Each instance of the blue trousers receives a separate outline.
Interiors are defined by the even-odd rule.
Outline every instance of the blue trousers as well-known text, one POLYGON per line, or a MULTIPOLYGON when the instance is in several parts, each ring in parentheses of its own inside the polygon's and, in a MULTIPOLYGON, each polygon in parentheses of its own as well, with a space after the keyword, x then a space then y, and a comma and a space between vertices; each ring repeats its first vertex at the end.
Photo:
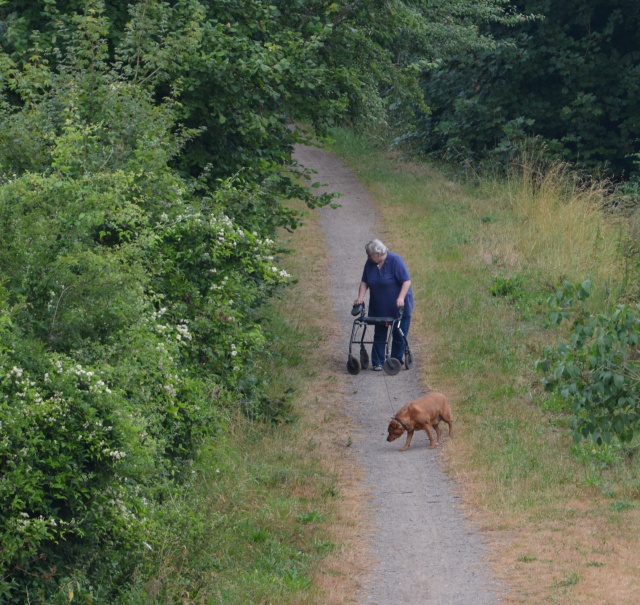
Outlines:
MULTIPOLYGON (((383 365, 385 358, 385 348, 388 331, 388 327, 383 324, 375 324, 371 361, 373 366, 383 365)), ((402 362, 404 362, 405 342, 398 329, 395 329, 392 337, 391 356, 402 362)), ((411 316, 400 319, 399 328, 406 337, 410 328, 411 316)))

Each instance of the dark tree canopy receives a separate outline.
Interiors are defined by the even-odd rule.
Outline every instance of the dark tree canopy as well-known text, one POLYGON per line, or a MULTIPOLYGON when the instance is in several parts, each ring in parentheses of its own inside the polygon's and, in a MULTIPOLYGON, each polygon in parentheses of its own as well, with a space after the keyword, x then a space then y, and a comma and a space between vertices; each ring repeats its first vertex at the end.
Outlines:
POLYGON ((423 89, 432 114, 425 116, 416 133, 423 150, 455 157, 476 156, 488 151, 508 151, 514 142, 526 135, 541 136, 550 151, 565 159, 589 166, 608 167, 617 174, 629 174, 633 167, 634 155, 639 150, 640 112, 638 67, 640 56, 640 5, 632 0, 601 0, 554 2, 547 0, 516 0, 512 3, 520 13, 540 15, 544 18, 525 21, 520 25, 507 28, 494 24, 489 29, 499 43, 495 49, 453 55, 424 79, 423 89))

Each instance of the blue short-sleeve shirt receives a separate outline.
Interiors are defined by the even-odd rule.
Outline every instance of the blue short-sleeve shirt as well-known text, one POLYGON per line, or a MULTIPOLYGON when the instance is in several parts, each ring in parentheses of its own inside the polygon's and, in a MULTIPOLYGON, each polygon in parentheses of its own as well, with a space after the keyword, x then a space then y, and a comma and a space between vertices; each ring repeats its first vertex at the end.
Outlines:
MULTIPOLYGON (((381 269, 378 269, 377 265, 368 259, 365 264, 362 277, 362 281, 368 285, 370 294, 368 315, 375 317, 395 317, 399 314, 396 302, 401 289, 402 283, 411 279, 405 263, 401 256, 388 251, 386 259, 381 269)), ((406 296, 403 316, 407 317, 411 316, 413 305, 413 294, 411 286, 406 296)))

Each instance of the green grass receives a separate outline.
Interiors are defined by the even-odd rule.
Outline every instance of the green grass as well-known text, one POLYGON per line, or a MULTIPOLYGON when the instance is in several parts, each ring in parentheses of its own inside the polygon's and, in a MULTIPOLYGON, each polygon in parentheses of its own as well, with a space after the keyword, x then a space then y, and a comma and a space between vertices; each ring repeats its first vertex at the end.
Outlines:
POLYGON ((218 440, 203 452, 195 466, 193 484, 165 506, 148 559, 144 583, 139 583, 127 603, 174 603, 186 599, 191 603, 216 603, 232 605, 251 603, 286 603, 301 593, 313 592, 312 581, 318 561, 337 547, 324 536, 322 524, 331 513, 332 504, 339 493, 333 480, 311 455, 301 456, 294 446, 296 442, 292 427, 273 428, 255 426, 237 417, 233 433, 218 440))
POLYGON ((309 326, 295 309, 296 300, 301 294, 294 289, 287 293, 287 306, 279 301, 266 319, 273 330, 271 354, 259 362, 260 370, 274 377, 269 387, 271 397, 291 399, 290 423, 276 426, 251 422, 240 414, 230 419, 229 430, 207 445, 193 465, 192 479, 181 493, 173 495, 157 513, 153 538, 148 547, 146 566, 142 569, 132 591, 122 600, 129 605, 188 602, 224 605, 307 603, 322 603, 322 596, 313 583, 319 563, 339 547, 328 534, 327 527, 332 522, 335 505, 342 495, 336 476, 323 462, 318 444, 304 426, 305 418, 294 412, 303 394, 302 385, 313 380, 314 368, 307 343, 322 338, 317 330, 309 326))
POLYGON ((546 327, 546 300, 563 278, 582 279, 593 275, 600 294, 591 301, 597 311, 609 308, 622 293, 623 260, 620 244, 624 228, 618 221, 604 217, 598 206, 602 190, 595 186, 582 193, 561 169, 548 177, 538 191, 532 192, 516 177, 506 182, 462 183, 431 167, 396 160, 342 131, 335 132, 334 150, 352 167, 377 199, 385 226, 389 227, 388 246, 405 257, 412 273, 417 309, 414 321, 429 349, 430 361, 425 380, 433 389, 447 389, 453 400, 455 416, 464 428, 470 458, 464 460, 482 477, 481 502, 493 510, 527 511, 542 516, 558 508, 571 493, 577 498, 585 489, 636 502, 640 496, 640 467, 636 461, 613 456, 607 464, 598 463, 599 447, 590 445, 583 456, 576 455, 568 432, 569 414, 559 401, 542 392, 533 366, 545 346, 563 338, 564 332, 546 327), (603 232, 613 239, 604 246, 603 232), (544 231, 552 229, 554 241, 544 231))
POLYGON ((571 411, 562 399, 544 392, 534 364, 546 347, 567 339, 567 326, 551 329, 546 323, 547 300, 565 278, 577 282, 589 277, 598 290, 588 301, 591 313, 608 312, 618 300, 634 301, 640 261, 626 242, 633 241, 633 227, 602 212, 603 189, 595 184, 581 191, 563 168, 552 170, 535 191, 526 177, 526 161, 510 180, 463 182, 444 170, 409 162, 377 150, 348 133, 336 131, 334 150, 368 187, 376 202, 386 245, 406 258, 411 274, 417 304, 412 323, 412 347, 422 363, 424 387, 446 392, 452 404, 457 437, 444 445, 446 468, 459 482, 467 509, 486 528, 497 570, 512 590, 504 602, 524 603, 637 602, 637 571, 623 553, 640 549, 640 456, 640 435, 629 445, 599 446, 589 442, 574 443, 571 436, 571 411), (595 553, 599 543, 608 546, 599 561, 577 560, 575 551, 595 553))

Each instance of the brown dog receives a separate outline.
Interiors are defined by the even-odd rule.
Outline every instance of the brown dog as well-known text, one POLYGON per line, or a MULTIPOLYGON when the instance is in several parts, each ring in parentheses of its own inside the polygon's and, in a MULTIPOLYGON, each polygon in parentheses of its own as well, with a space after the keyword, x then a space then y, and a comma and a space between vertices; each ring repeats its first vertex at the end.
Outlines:
POLYGON ((398 438, 406 431, 407 439, 405 444, 400 451, 406 451, 409 447, 415 430, 425 430, 429 438, 431 449, 436 447, 432 430, 432 426, 436 432, 438 445, 441 439, 441 430, 438 423, 442 420, 447 423, 449 428, 449 436, 453 437, 451 410, 450 406, 444 394, 435 392, 431 392, 424 396, 408 403, 399 410, 389 424, 387 441, 391 442, 398 438))

